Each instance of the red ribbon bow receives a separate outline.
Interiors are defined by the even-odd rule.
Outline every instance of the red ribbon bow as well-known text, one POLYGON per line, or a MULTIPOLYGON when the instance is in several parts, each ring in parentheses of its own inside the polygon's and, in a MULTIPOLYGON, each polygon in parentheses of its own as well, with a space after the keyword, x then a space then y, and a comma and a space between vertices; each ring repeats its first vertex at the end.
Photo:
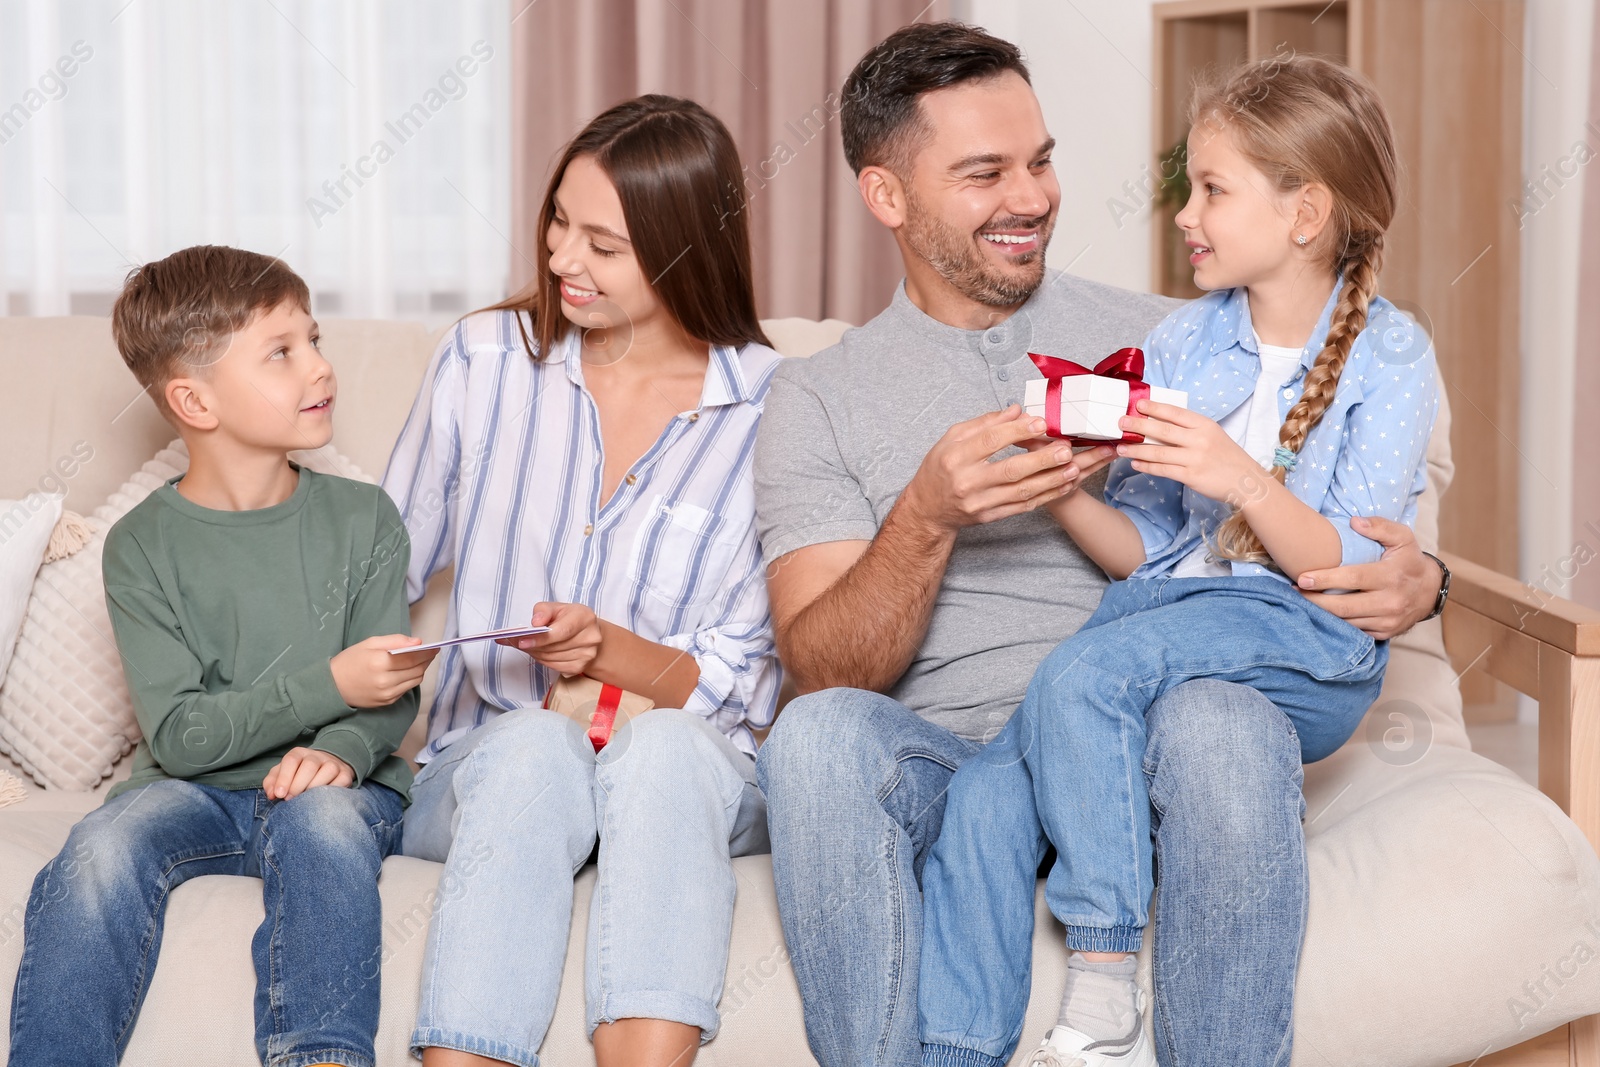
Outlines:
MULTIPOLYGON (((1150 397, 1150 386, 1143 381, 1144 355, 1140 348, 1124 348, 1101 360, 1092 370, 1070 361, 1030 352, 1029 357, 1048 382, 1045 409, 1046 429, 1048 436, 1061 438, 1060 415, 1061 381, 1067 377, 1090 374, 1124 380, 1129 383, 1128 415, 1138 415, 1137 402, 1150 397)), ((1093 446, 1116 443, 1098 439, 1066 437, 1072 445, 1093 446)), ((1119 443, 1142 443, 1144 436, 1125 430, 1119 443)))

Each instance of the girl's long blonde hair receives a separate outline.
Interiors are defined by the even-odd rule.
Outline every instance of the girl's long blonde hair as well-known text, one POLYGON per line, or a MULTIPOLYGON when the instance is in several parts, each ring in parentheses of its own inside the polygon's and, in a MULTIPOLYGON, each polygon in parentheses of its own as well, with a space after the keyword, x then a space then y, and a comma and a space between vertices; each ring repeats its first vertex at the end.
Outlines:
MULTIPOLYGON (((1390 122, 1376 90, 1367 79, 1345 67, 1320 58, 1290 54, 1257 61, 1214 82, 1198 86, 1190 107, 1190 123, 1231 134, 1233 146, 1286 194, 1313 183, 1326 187, 1332 196, 1330 223, 1307 245, 1344 281, 1325 341, 1307 376, 1301 398, 1291 407, 1279 432, 1280 445, 1297 454, 1332 400, 1354 342, 1367 325, 1369 304, 1377 292, 1386 231, 1394 216, 1398 194, 1398 165, 1390 122)), ((1271 563, 1269 555, 1241 512, 1237 511, 1216 530, 1211 549, 1219 559, 1271 563)), ((1271 474, 1281 483, 1286 479, 1286 467, 1274 464, 1271 474)))

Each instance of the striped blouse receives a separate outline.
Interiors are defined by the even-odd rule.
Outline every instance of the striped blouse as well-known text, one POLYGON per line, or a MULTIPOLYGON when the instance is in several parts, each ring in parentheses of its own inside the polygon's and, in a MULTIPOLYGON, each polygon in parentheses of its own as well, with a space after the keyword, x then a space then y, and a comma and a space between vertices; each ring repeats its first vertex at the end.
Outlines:
MULTIPOLYGON (((551 361, 529 359, 512 312, 485 312, 466 317, 440 344, 388 465, 382 484, 399 506, 412 542, 407 598, 419 600, 431 575, 453 565, 454 586, 445 629, 447 637, 525 623, 539 601, 583 603, 600 617, 695 657, 701 677, 685 708, 706 718, 749 755, 756 751, 752 730, 771 725, 780 681, 755 521, 750 463, 768 383, 781 358, 766 346, 712 347, 699 408, 679 414, 601 506, 603 461, 598 410, 584 383, 579 336, 570 332, 551 361)), ((504 711, 539 705, 556 674, 518 650, 483 641, 443 651, 422 763, 472 728, 504 711)))

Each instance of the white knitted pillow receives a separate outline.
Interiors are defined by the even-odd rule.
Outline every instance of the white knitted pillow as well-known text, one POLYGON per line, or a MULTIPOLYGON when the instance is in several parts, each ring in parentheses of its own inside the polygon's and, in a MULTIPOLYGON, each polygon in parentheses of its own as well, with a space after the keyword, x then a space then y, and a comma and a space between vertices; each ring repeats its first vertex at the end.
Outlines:
MULTIPOLYGON (((0 688, 0 751, 10 755, 43 787, 91 791, 131 749, 140 736, 107 612, 101 572, 101 557, 105 536, 112 525, 153 491, 187 469, 188 457, 182 440, 175 440, 141 468, 85 520, 93 533, 87 546, 72 555, 39 568, 10 667, 0 688)), ((330 447, 290 455, 308 469, 370 482, 375 481, 330 447)))

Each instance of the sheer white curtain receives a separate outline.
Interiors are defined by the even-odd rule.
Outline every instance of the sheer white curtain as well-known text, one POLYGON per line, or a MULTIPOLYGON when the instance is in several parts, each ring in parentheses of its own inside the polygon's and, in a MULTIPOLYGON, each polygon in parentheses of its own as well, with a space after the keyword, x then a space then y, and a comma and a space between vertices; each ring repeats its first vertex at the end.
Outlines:
POLYGON ((510 256, 510 0, 78 0, 3 0, 0 17, 0 313, 37 315, 105 313, 129 267, 195 243, 230 244, 285 258, 311 285, 317 315, 446 319, 504 295, 510 256))

